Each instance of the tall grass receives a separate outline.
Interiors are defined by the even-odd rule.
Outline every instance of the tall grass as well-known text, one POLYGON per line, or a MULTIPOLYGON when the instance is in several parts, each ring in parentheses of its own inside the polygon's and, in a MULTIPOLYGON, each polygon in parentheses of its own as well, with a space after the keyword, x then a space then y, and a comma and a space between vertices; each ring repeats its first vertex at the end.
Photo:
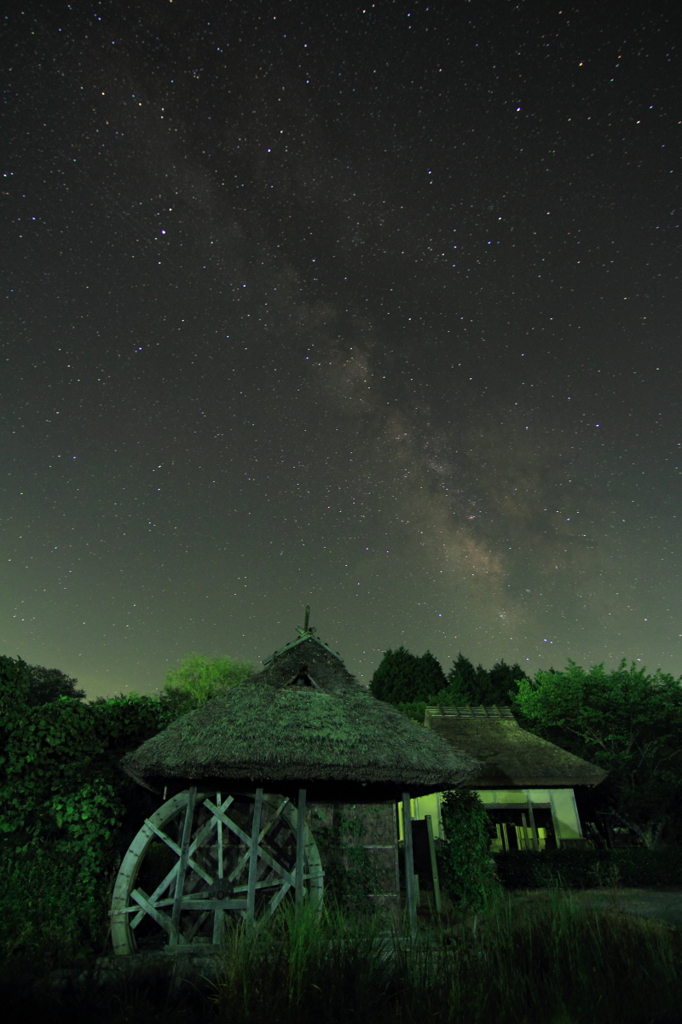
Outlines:
MULTIPOLYGON (((59 996, 60 1021, 134 1021, 209 1020, 235 1024, 423 1024, 645 1024, 682 1020, 682 940, 677 928, 610 909, 590 909, 578 904, 568 891, 555 889, 542 904, 517 902, 507 892, 490 899, 480 914, 453 913, 409 938, 402 929, 384 933, 378 920, 345 911, 328 901, 320 914, 308 907, 282 906, 271 921, 259 923, 249 935, 242 921, 228 931, 223 950, 214 955, 218 973, 203 989, 185 985, 182 1005, 168 973, 148 971, 119 989, 59 996)), ((103 949, 108 915, 103 892, 79 893, 77 869, 39 859, 21 863, 6 861, 0 865, 0 951, 6 972, 27 960, 50 967, 74 966, 103 949)))
POLYGON ((579 908, 568 894, 556 890, 545 906, 513 905, 508 893, 492 901, 482 914, 457 917, 414 938, 380 935, 371 921, 349 921, 335 908, 317 918, 306 909, 297 913, 291 909, 249 938, 241 926, 231 933, 218 979, 215 1003, 219 1018, 232 1024, 311 1024, 359 1021, 375 1024, 431 1021, 473 1024, 628 1024, 681 1019, 674 1015, 682 1005, 682 947, 679 933, 668 925, 613 911, 579 908))

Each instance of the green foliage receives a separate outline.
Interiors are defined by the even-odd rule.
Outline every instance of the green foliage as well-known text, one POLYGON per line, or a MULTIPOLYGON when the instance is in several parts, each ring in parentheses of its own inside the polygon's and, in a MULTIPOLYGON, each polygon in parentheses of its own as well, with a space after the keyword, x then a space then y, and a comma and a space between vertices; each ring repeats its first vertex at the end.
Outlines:
MULTIPOLYGON (((19 659, 1 658, 0 667, 0 848, 10 857, 49 846, 53 852, 78 861, 86 876, 94 880, 108 867, 114 855, 114 841, 126 814, 126 798, 133 784, 118 766, 121 756, 161 730, 172 719, 173 709, 153 697, 117 698, 86 704, 73 697, 62 696, 56 701, 36 706, 31 703, 30 669, 19 659)), ((85 882, 78 888, 81 895, 85 893, 85 882)))
POLYGON ((370 691, 377 699, 396 704, 402 701, 409 701, 413 698, 414 683, 417 673, 418 658, 401 645, 396 651, 390 649, 385 652, 381 662, 373 676, 370 685, 370 691))
POLYGON ((167 672, 163 693, 176 700, 176 707, 189 710, 223 693, 229 688, 245 680, 256 672, 256 667, 250 662, 237 660, 227 656, 212 659, 197 653, 192 653, 182 660, 178 668, 167 672))
POLYGON ((480 665, 476 668, 460 652, 446 678, 436 658, 428 650, 420 659, 402 647, 395 651, 387 651, 373 677, 370 687, 372 693, 379 699, 395 704, 403 714, 420 724, 424 722, 426 706, 488 705, 509 706, 514 700, 520 680, 528 678, 518 664, 510 666, 503 661, 497 662, 489 672, 480 665))
POLYGON ((430 705, 490 705, 509 706, 515 698, 520 680, 529 679, 518 664, 508 665, 502 659, 488 672, 480 664, 476 667, 460 653, 446 678, 437 659, 428 651, 421 657, 415 656, 402 646, 396 650, 387 650, 371 681, 370 690, 376 698, 397 705, 403 713, 414 720, 423 723, 425 708, 430 705))
POLYGON ((396 705, 398 710, 417 723, 423 725, 425 717, 425 712, 428 705, 426 701, 418 701, 407 703, 400 703, 396 705))
POLYGON ((125 817, 125 796, 133 785, 119 767, 120 757, 157 733, 188 708, 187 701, 197 699, 201 693, 200 683, 208 681, 212 695, 251 673, 252 666, 229 659, 188 659, 174 678, 176 682, 158 699, 148 696, 132 696, 98 700, 88 705, 73 695, 75 681, 52 669, 41 679, 43 683, 70 691, 47 703, 36 703, 35 677, 30 666, 19 659, 1 657, 0 664, 0 837, 6 849, 25 850, 48 843, 56 850, 70 850, 95 877, 112 856, 112 840, 125 817))
POLYGON ((428 650, 420 657, 414 655, 403 646, 394 651, 390 649, 384 653, 382 661, 373 676, 369 689, 377 699, 397 705, 435 699, 434 695, 446 685, 446 678, 438 661, 428 650))
MULTIPOLYGON (((49 686, 66 691, 46 703, 36 699, 36 685, 31 668, 20 659, 0 657, 0 862, 14 873, 0 880, 4 893, 14 893, 11 913, 17 915, 21 904, 27 924, 18 934, 20 947, 30 951, 45 936, 53 935, 51 920, 62 920, 64 941, 71 950, 92 917, 107 919, 101 904, 103 879, 108 880, 127 844, 128 833, 136 833, 142 820, 133 820, 139 800, 138 788, 120 768, 120 757, 160 731, 192 705, 199 691, 172 686, 159 697, 133 695, 82 703, 74 681, 51 669, 38 682, 45 685, 40 697, 47 695, 49 686), (29 886, 32 870, 40 880, 21 900, 19 880, 21 873, 29 886), (59 896, 51 891, 61 882, 66 887, 59 896), (46 923, 41 933, 37 924, 41 915, 46 923)), ((222 658, 222 686, 250 673, 251 667, 222 658)), ((213 676, 211 693, 219 693, 219 681, 213 676)), ((7 952, 12 939, 0 936, 7 952)))
POLYGON ((499 889, 491 863, 490 842, 494 834, 494 826, 477 793, 471 790, 461 789, 445 793, 442 803, 442 817, 445 839, 440 842, 437 849, 439 874, 445 892, 462 907, 473 910, 483 909, 488 901, 499 889))
POLYGON ((517 692, 519 681, 529 678, 517 663, 511 666, 502 660, 496 663, 491 670, 487 671, 479 664, 476 668, 460 652, 447 676, 447 688, 439 694, 439 704, 463 705, 510 706, 517 692))
POLYGON ((480 703, 476 697, 477 691, 483 683, 487 682, 487 675, 480 664, 476 669, 469 659, 465 658, 460 652, 447 675, 447 683, 448 691, 452 694, 453 704, 466 705, 480 703))
POLYGON ((419 658, 418 681, 417 690, 415 695, 416 699, 429 699, 440 692, 448 683, 439 661, 428 650, 419 658))
POLYGON ((596 914, 575 905, 567 895, 554 891, 544 905, 512 904, 508 896, 474 919, 475 928, 461 925, 453 947, 453 935, 436 930, 429 937, 381 936, 372 922, 347 921, 342 915, 323 913, 319 919, 293 910, 275 916, 249 939, 243 927, 231 934, 217 993, 220 1019, 235 1024, 319 1024, 345 1024, 350 1021, 396 1024, 426 1020, 435 1024, 450 1022, 488 1022, 517 1024, 521 1021, 629 1024, 639 1021, 677 1021, 682 990, 679 943, 667 925, 623 914, 596 914))
POLYGON ((50 969, 71 966, 89 954, 102 953, 107 935, 107 909, 110 897, 111 878, 105 874, 93 881, 89 868, 76 858, 66 856, 48 846, 33 847, 22 854, 0 856, 0 890, 2 894, 2 913, 0 917, 0 962, 23 960, 33 968, 50 969))
POLYGON ((643 839, 647 847, 655 846, 672 815, 676 813, 682 799, 682 749, 679 738, 682 727, 682 688, 679 681, 659 671, 652 675, 623 659, 616 670, 607 672, 602 663, 587 671, 570 660, 565 671, 539 671, 534 680, 521 680, 515 705, 531 723, 535 732, 608 771, 610 776, 598 788, 616 824, 625 824, 643 839))
MULTIPOLYGON (((13 707, 17 705, 28 705, 31 682, 29 666, 20 658, 14 659, 7 656, 0 656, 0 730, 5 716, 10 715, 13 707)), ((4 740, 4 736, 0 732, 0 740, 4 740)))

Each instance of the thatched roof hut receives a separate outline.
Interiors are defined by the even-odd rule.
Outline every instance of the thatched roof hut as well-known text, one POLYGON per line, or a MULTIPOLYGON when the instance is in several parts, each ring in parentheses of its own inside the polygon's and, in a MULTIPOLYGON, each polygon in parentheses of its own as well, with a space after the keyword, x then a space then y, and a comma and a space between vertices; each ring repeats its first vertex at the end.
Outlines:
POLYGON ((252 790, 257 787, 287 795, 307 788, 308 799, 360 803, 400 799, 404 791, 419 795, 460 786, 481 771, 480 763, 401 714, 395 707, 378 700, 349 673, 340 657, 313 635, 306 625, 297 639, 267 659, 265 669, 178 720, 121 761, 126 772, 147 788, 177 790, 194 785, 229 791, 252 790))
POLYGON ((483 764, 483 770, 466 782, 467 787, 473 789, 549 788, 570 787, 587 784, 593 786, 603 781, 608 772, 521 728, 509 707, 489 707, 431 707, 426 709, 425 724, 431 732, 445 739, 457 751, 463 751, 483 764))

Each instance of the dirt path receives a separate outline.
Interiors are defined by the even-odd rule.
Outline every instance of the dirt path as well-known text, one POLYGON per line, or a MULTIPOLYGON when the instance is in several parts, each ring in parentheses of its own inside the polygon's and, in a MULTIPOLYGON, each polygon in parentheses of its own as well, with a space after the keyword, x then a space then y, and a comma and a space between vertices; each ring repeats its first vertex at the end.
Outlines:
MULTIPOLYGON (((606 908, 650 918, 662 920, 682 930, 682 886, 653 889, 615 888, 572 890, 570 895, 579 905, 601 909, 606 908)), ((550 901, 550 893, 546 890, 517 890, 512 893, 514 903, 532 902, 536 904, 550 901)))

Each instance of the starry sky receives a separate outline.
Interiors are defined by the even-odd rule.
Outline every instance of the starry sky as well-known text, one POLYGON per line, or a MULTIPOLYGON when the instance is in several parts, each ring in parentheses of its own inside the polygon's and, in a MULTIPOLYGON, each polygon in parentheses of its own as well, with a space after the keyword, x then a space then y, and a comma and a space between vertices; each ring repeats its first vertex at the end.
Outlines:
POLYGON ((86 4, 29 0, 6 14, 2 38, 2 311, 0 329, 0 652, 76 676, 89 695, 154 691, 178 660, 192 651, 260 660, 294 637, 308 602, 313 626, 366 683, 388 647, 434 652, 447 670, 459 651, 488 667, 501 658, 528 669, 639 659, 650 668, 682 674, 682 290, 680 283, 682 12, 678 2, 604 4, 486 0, 358 3, 354 0, 100 0, 86 4))

